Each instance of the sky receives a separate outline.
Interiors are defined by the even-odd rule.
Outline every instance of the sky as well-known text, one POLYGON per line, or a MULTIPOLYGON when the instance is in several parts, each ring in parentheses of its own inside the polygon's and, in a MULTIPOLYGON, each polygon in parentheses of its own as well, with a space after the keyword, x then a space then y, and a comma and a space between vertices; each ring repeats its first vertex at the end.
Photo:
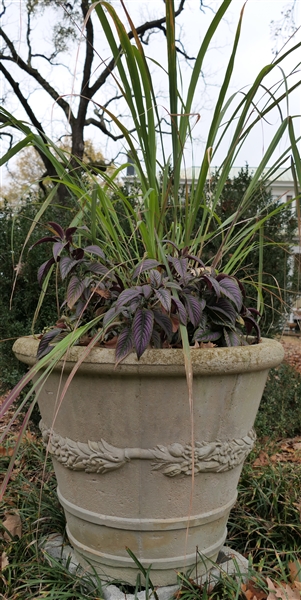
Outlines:
MULTIPOLYGON (((275 43, 271 35, 271 20, 278 21, 281 17, 281 11, 289 4, 284 0, 248 0, 245 7, 241 39, 230 93, 247 89, 263 66, 270 63, 273 58, 272 49, 275 43)), ((213 107, 220 87, 225 66, 229 57, 240 12, 244 4, 241 0, 234 0, 212 44, 204 69, 205 87, 202 80, 196 96, 194 110, 200 117, 193 130, 194 141, 194 155, 188 149, 186 155, 187 166, 200 164, 213 107)), ((207 8, 200 12, 200 0, 187 0, 187 6, 178 20, 178 30, 188 55, 195 55, 215 10, 220 6, 222 0, 207 0, 207 8)), ((261 123, 237 159, 236 165, 257 165, 270 140, 280 123, 279 116, 276 112, 269 119, 269 125, 261 123)), ((60 93, 69 99, 76 90, 77 81, 73 74, 81 72, 81 58, 76 45, 65 58, 68 68, 48 70, 49 81, 53 80, 60 93)), ((40 115, 42 122, 47 122, 47 133, 54 139, 67 132, 60 119, 61 111, 51 100, 47 100, 44 95, 30 87, 30 100, 40 115)), ((136 24, 162 13, 162 0, 143 1, 127 0, 126 4, 136 24)), ((122 143, 117 149, 116 143, 104 139, 94 128, 88 127, 86 137, 92 138, 96 146, 102 150, 107 160, 114 158, 121 151, 120 160, 124 159, 122 143)), ((25 32, 25 4, 14 2, 18 9, 11 16, 10 27, 15 39, 19 39, 19 50, 22 51, 25 32)), ((46 51, 49 24, 46 15, 35 28, 34 35, 40 51, 46 51)), ((163 37, 154 36, 149 47, 149 54, 157 61, 164 65, 165 46, 163 37)), ((158 103, 164 113, 167 105, 167 92, 165 78, 160 74, 155 77, 158 89, 158 103)), ((97 31, 95 38, 100 60, 108 57, 106 48, 102 45, 101 31, 97 31)), ((181 61, 183 84, 184 89, 189 79, 191 69, 185 61, 181 61)), ((300 114, 301 104, 300 91, 292 99, 292 112, 300 114)), ((12 98, 9 107, 17 117, 22 118, 23 114, 12 98)), ((301 24, 301 0, 297 0, 295 16, 297 24, 301 24)), ((270 81, 270 85, 283 76, 279 69, 270 81)), ((214 157, 215 165, 222 159, 224 148, 214 157)), ((287 74, 292 67, 293 63, 289 60, 285 66, 287 74)), ((278 154, 283 151, 287 140, 284 140, 278 150, 278 154)), ((120 6, 119 0, 111 2, 117 10, 120 6)), ((99 97, 100 102, 106 101, 106 97, 99 97)), ((300 42, 300 31, 295 38, 300 42)), ((0 80, 0 84, 4 89, 4 82, 0 80)), ((166 148, 170 140, 166 137, 166 148)), ((285 114, 287 106, 282 106, 285 114)), ((76 96, 72 102, 77 102, 76 96)))
MULTIPOLYGON (((272 35, 271 20, 277 22, 281 17, 281 13, 288 4, 282 0, 248 0, 245 5, 241 36, 231 85, 229 91, 229 95, 240 90, 247 90, 258 74, 262 67, 270 63, 274 57, 272 50, 275 45, 272 35)), ((244 3, 239 0, 234 0, 212 44, 204 70, 205 79, 207 84, 204 91, 202 87, 195 109, 200 113, 200 118, 193 132, 196 139, 194 159, 187 159, 189 164, 200 164, 205 141, 212 114, 212 110, 219 91, 225 67, 229 58, 238 21, 244 3)), ((199 0, 192 0, 179 19, 182 34, 181 38, 188 52, 193 54, 201 41, 212 17, 211 10, 206 9, 204 13, 199 13, 199 0)), ((279 116, 276 112, 269 119, 269 126, 261 123, 237 158, 237 165, 244 165, 247 161, 249 165, 256 166, 280 123, 279 116)), ((296 114, 301 112, 301 96, 299 91, 293 96, 291 110, 296 114)), ((298 0, 295 15, 297 24, 301 25, 301 1, 298 0)), ((270 84, 283 77, 281 72, 278 68, 276 72, 269 80, 270 84)), ((294 61, 289 59, 285 65, 287 75, 296 61, 296 55, 294 61)), ((204 2, 215 11, 220 6, 221 2, 204 2)), ((189 78, 190 68, 182 61, 183 74, 189 78)), ((224 154, 223 150, 218 152, 214 160, 217 165, 224 154)), ((278 149, 280 154, 285 148, 285 139, 278 149)), ((296 41, 300 41, 301 37, 299 32, 295 37, 296 41)), ((159 44, 157 44, 157 56, 161 55, 159 44)), ((131 6, 137 5, 137 11, 139 2, 130 2, 131 6)), ((160 5, 160 0, 156 1, 151 6, 160 5)), ((301 53, 299 49, 299 60, 301 60, 301 53)), ((301 134, 300 121, 298 127, 301 134)), ((284 105, 284 115, 287 110, 284 105)))

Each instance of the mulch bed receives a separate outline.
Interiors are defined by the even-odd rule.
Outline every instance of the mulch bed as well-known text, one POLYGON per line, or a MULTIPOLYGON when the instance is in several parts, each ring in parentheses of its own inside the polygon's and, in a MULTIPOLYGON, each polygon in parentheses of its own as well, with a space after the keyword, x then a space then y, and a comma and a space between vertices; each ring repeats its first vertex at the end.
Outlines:
POLYGON ((297 371, 301 374, 301 338, 299 337, 294 338, 290 337, 284 337, 279 340, 282 344, 284 348, 285 352, 284 362, 291 366, 297 371))

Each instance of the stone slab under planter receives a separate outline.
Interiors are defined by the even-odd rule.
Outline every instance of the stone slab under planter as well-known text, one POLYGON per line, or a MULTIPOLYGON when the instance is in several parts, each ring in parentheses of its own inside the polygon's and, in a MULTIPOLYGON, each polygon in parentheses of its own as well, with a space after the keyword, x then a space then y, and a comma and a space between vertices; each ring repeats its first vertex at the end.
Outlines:
MULTIPOLYGON (((86 349, 81 347, 73 347, 47 380, 39 396, 43 437, 52 456, 58 483, 58 495, 67 517, 67 535, 82 565, 91 564, 101 574, 135 583, 137 570, 126 550, 128 546, 146 568, 151 564, 155 585, 176 584, 176 572, 195 567, 197 546, 201 557, 198 566, 198 573, 204 572, 216 558, 226 538, 226 525, 230 510, 235 502, 237 485, 244 460, 254 444, 253 426, 269 369, 281 362, 283 355, 282 345, 272 340, 265 340, 258 345, 232 348, 214 348, 192 349, 194 403, 191 414, 182 349, 147 350, 139 361, 132 353, 115 369, 114 350, 95 348, 82 362, 61 403, 60 395, 69 374, 86 349)), ((21 338, 14 345, 15 355, 29 365, 35 364, 38 341, 31 338, 21 338)))

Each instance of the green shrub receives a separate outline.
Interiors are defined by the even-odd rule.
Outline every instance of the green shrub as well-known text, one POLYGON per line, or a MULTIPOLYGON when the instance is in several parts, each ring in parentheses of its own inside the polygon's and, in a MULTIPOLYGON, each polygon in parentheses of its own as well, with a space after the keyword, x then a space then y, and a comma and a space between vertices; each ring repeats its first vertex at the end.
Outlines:
MULTIPOLYGON (((30 246, 45 233, 43 225, 38 224, 24 252, 20 267, 20 271, 13 289, 15 274, 24 241, 38 208, 38 201, 28 198, 16 212, 13 207, 6 204, 0 209, 0 287, 1 291, 0 300, 0 383, 3 392, 16 384, 27 368, 16 360, 12 352, 13 340, 20 336, 30 334, 33 315, 34 315, 40 293, 37 277, 38 268, 49 256, 49 248, 46 244, 29 250, 30 246), (10 301, 13 290, 13 295, 10 308, 10 301)), ((57 317, 55 284, 53 282, 49 287, 35 328, 36 332, 40 331, 46 326, 55 322, 57 317)), ((71 220, 69 211, 52 206, 48 208, 43 218, 44 223, 54 220, 67 223, 71 220)))
POLYGON ((260 438, 267 436, 274 439, 278 438, 293 437, 301 434, 301 376, 298 372, 288 365, 284 363, 277 368, 271 370, 269 375, 255 423, 256 434, 260 438))
POLYGON ((262 467, 253 468, 254 455, 251 455, 243 470, 238 487, 238 501, 229 516, 227 543, 230 547, 247 556, 251 554, 255 563, 263 560, 265 565, 274 568, 277 564, 277 555, 282 561, 291 554, 300 550, 301 538, 300 507, 301 471, 301 465, 294 463, 283 464, 279 463, 266 465, 262 467))

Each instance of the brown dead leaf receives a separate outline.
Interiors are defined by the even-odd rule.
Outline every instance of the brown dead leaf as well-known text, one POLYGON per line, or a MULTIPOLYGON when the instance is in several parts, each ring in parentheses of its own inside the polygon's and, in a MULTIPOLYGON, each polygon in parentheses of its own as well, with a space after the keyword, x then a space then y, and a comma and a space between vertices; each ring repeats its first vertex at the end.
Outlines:
POLYGON ((290 575, 290 579, 296 588, 300 590, 301 588, 301 561, 300 559, 296 559, 296 560, 289 562, 288 565, 290 575))
POLYGON ((285 339, 282 339, 281 342, 284 348, 285 352, 285 356, 284 361, 289 364, 297 371, 301 372, 301 347, 300 338, 295 332, 292 337, 285 337, 285 339))
POLYGON ((6 552, 2 552, 2 555, 0 557, 0 571, 3 571, 9 564, 8 558, 6 552))
POLYGON ((268 465, 270 461, 267 452, 263 451, 261 451, 259 455, 253 463, 253 467, 259 467, 268 465))
POLYGON ((117 344, 118 338, 119 337, 115 336, 111 338, 111 339, 104 342, 104 346, 107 348, 116 348, 117 344))
POLYGON ((241 585, 241 589, 247 600, 266 600, 267 596, 266 592, 265 591, 258 588, 255 583, 251 580, 241 585))
POLYGON ((107 290, 103 290, 99 288, 95 287, 93 291, 94 291, 94 293, 106 299, 109 299, 111 297, 111 293, 107 290))
POLYGON ((195 341, 193 348, 211 348, 216 347, 216 344, 213 343, 209 341, 210 342, 204 342, 198 343, 200 342, 195 341))
POLYGON ((296 452, 291 449, 287 449, 281 453, 277 453, 272 456, 271 456, 270 460, 274 463, 279 462, 287 463, 287 462, 300 464, 301 462, 301 455, 300 451, 296 452))
POLYGON ((271 462, 273 462, 273 463, 281 461, 281 459, 285 458, 280 454, 278 453, 273 455, 270 458, 271 462))
POLYGON ((81 337, 79 341, 79 345, 84 346, 88 346, 91 341, 91 337, 88 335, 85 335, 81 336, 81 337))
POLYGON ((300 600, 300 591, 294 587, 294 589, 287 584, 279 585, 274 583, 267 577, 266 581, 268 585, 269 593, 267 600, 300 600))
POLYGON ((14 448, 10 447, 8 447, 0 446, 0 456, 5 457, 5 456, 8 457, 12 456, 13 452, 14 452, 14 448))
POLYGON ((175 333, 178 331, 180 322, 179 323, 179 318, 174 315, 171 315, 170 318, 172 322, 172 332, 175 333))
POLYGON ((10 477, 10 481, 14 481, 19 475, 19 474, 21 471, 21 469, 19 468, 14 468, 12 472, 10 477))
POLYGON ((18 538, 21 538, 22 532, 22 528, 20 516, 16 513, 13 513, 7 512, 3 515, 5 516, 5 520, 3 521, 3 525, 7 531, 4 531, 3 536, 4 540, 10 541, 11 537, 18 536, 18 538))
POLYGON ((37 441, 37 436, 31 432, 30 431, 26 431, 23 437, 23 441, 30 443, 36 443, 37 441))

